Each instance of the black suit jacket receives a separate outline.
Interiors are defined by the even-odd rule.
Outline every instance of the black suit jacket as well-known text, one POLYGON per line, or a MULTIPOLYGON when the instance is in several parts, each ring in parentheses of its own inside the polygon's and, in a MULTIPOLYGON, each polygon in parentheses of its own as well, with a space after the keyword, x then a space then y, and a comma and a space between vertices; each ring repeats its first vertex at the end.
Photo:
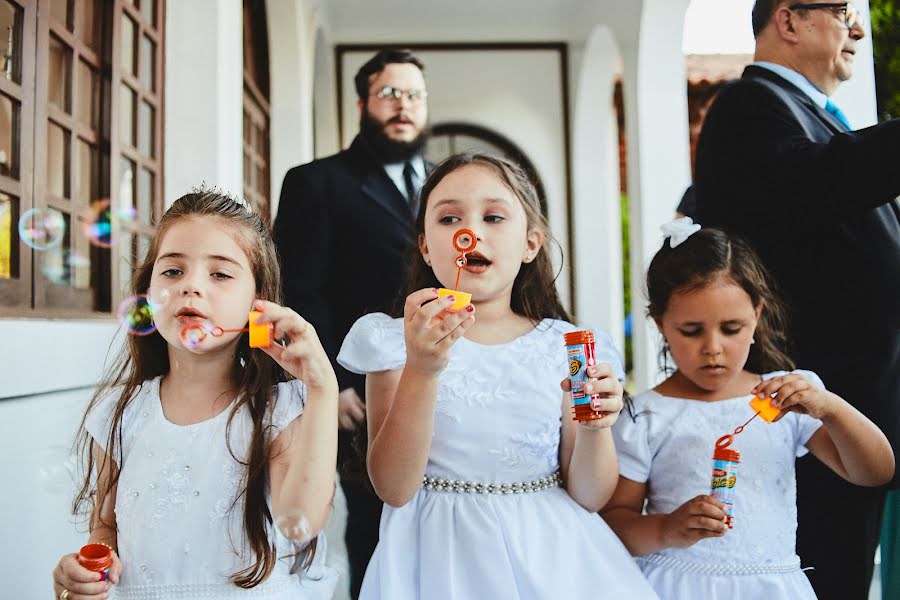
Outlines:
POLYGON ((791 354, 800 367, 816 370, 828 386, 864 412, 887 433, 896 453, 900 447, 900 210, 895 199, 900 191, 900 119, 851 132, 798 88, 764 67, 748 66, 741 79, 723 89, 708 112, 697 146, 695 181, 698 223, 739 234, 759 252, 789 309, 791 354))
POLYGON ((349 148, 335 155, 293 168, 285 175, 274 227, 274 238, 282 266, 285 302, 313 325, 334 367, 342 390, 352 386, 364 397, 364 378, 350 373, 336 363, 336 356, 349 329, 359 317, 372 312, 389 312, 405 291, 406 273, 404 263, 413 238, 412 217, 407 201, 361 138, 357 136, 349 148))

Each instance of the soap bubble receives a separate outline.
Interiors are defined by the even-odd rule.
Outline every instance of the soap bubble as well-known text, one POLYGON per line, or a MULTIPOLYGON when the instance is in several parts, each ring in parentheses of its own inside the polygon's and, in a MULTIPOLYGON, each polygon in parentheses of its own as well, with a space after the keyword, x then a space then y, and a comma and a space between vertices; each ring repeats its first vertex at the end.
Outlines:
POLYGON ((112 209, 110 200, 104 199, 92 203, 90 208, 83 216, 85 234, 94 245, 104 248, 110 248, 114 246, 117 240, 114 236, 114 232, 117 223, 127 223, 134 222, 137 217, 137 210, 131 207, 127 207, 115 210, 112 209))
POLYGON ((180 336, 182 344, 189 349, 195 349, 207 338, 207 329, 202 323, 190 323, 182 329, 180 336))
POLYGON ((291 512, 277 517, 275 521, 276 526, 280 533, 298 547, 304 547, 315 537, 313 533, 309 520, 302 514, 298 512, 291 512))
POLYGON ((71 285, 74 276, 77 270, 81 268, 85 268, 90 266, 90 259, 84 256, 77 254, 73 254, 69 249, 62 249, 44 253, 41 256, 41 272, 51 282, 58 285, 71 285))
POLYGON ((149 288, 147 296, 151 311, 154 314, 158 313, 169 301, 171 298, 171 291, 167 288, 149 288))
POLYGON ((156 329, 152 316, 152 312, 149 300, 146 295, 138 295, 123 300, 118 309, 117 316, 119 320, 131 334, 142 336, 152 334, 156 329))
POLYGON ((52 445, 41 449, 35 453, 34 458, 36 464, 34 475, 37 485, 44 490, 53 493, 71 493, 74 489, 77 473, 77 458, 68 447, 60 445, 52 445))
POLYGON ((32 208, 25 212, 19 220, 18 227, 20 238, 24 243, 36 250, 45 250, 59 245, 65 234, 66 224, 62 214, 56 210, 32 208))

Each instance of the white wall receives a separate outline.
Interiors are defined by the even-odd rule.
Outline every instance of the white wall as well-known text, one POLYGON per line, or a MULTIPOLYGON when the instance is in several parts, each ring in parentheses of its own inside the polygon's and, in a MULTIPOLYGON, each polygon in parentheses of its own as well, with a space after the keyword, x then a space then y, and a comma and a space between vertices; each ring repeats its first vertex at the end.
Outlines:
MULTIPOLYGON (((554 234, 568 257, 563 107, 559 53, 552 49, 520 50, 418 51, 425 65, 430 118, 431 123, 450 121, 469 123, 495 131, 508 138, 526 154, 538 171, 546 192, 550 224, 554 234)), ((358 113, 353 77, 359 68, 375 52, 349 52, 343 54, 342 109, 344 148, 358 131, 358 113)), ((569 271, 564 268, 557 285, 564 302, 568 302, 569 271)))

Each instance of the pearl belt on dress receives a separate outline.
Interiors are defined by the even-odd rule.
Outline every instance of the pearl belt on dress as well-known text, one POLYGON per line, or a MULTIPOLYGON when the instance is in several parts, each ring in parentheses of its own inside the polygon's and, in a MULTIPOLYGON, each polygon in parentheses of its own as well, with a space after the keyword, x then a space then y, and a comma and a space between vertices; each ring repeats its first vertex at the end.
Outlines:
POLYGON ((551 475, 537 480, 513 483, 491 484, 431 477, 424 475, 422 487, 429 490, 486 494, 512 494, 536 492, 559 486, 561 482, 561 476, 559 470, 551 475))

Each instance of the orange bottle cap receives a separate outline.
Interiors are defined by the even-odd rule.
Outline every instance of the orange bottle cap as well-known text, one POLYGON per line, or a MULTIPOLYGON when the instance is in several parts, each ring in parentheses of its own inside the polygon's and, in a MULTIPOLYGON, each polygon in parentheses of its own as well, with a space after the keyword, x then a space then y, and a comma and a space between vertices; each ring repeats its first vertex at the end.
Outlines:
POLYGON ((249 314, 249 346, 252 348, 265 348, 271 346, 272 342, 273 327, 271 323, 265 323, 260 325, 255 323, 256 319, 263 314, 259 311, 251 311, 249 314))
POLYGON ((754 412, 758 412, 760 417, 765 421, 769 423, 773 422, 781 412, 781 410, 771 405, 771 398, 760 399, 762 398, 755 397, 748 403, 754 412))
POLYGON ((77 559, 82 566, 90 571, 101 572, 112 567, 113 562, 111 550, 106 546, 102 544, 89 544, 82 547, 79 552, 77 559))
POLYGON ((439 288, 438 293, 440 298, 450 295, 454 296, 454 304, 449 308, 456 310, 461 310, 471 303, 472 294, 456 290, 452 290, 445 288, 439 288))
POLYGON ((571 345, 586 344, 592 344, 595 342, 593 331, 589 330, 582 330, 580 331, 576 331, 564 334, 564 339, 567 346, 571 345))

